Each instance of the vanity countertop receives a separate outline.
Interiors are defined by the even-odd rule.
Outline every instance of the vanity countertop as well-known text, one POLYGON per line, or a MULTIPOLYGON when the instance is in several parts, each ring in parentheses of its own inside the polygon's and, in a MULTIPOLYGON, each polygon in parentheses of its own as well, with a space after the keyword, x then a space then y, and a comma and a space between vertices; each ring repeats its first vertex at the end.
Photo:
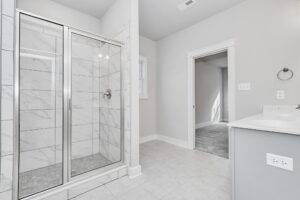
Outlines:
POLYGON ((236 128, 240 128, 257 130, 264 131, 282 133, 297 135, 300 135, 300 110, 296 110, 296 106, 265 106, 263 113, 256 115, 240 120, 229 123, 228 127, 236 128))

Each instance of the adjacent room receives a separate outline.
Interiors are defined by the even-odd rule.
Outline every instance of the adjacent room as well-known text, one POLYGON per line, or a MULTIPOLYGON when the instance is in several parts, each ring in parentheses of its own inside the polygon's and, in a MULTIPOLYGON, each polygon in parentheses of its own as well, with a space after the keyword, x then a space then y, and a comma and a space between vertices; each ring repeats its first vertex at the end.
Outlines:
POLYGON ((300 0, 292 0, 84 0, 2 0, 0 8, 0 61, 0 200, 300 200, 300 91, 300 0))
POLYGON ((228 158, 228 151, 229 147, 228 140, 228 129, 227 125, 228 121, 228 69, 227 52, 223 52, 221 53, 215 54, 200 58, 195 61, 195 104, 196 140, 196 149, 226 158, 228 158))

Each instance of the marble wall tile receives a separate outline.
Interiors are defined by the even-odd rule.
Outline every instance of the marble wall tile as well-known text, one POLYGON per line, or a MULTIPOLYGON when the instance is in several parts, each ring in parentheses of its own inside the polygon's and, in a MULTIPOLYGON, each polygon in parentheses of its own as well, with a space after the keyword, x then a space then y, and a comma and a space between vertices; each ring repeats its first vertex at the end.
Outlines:
POLYGON ((107 76, 102 77, 100 78, 100 82, 99 85, 100 83, 99 92, 106 92, 107 89, 110 89, 109 81, 109 77, 107 76))
POLYGON ((85 125, 73 125, 72 128, 72 142, 77 142, 82 141, 91 140, 93 136, 93 128, 92 124, 89 124, 85 125))
POLYGON ((20 68, 23 69, 32 70, 48 72, 59 73, 58 69, 57 68, 59 67, 57 67, 53 69, 52 62, 52 61, 44 59, 40 59, 36 58, 22 56, 22 54, 21 53, 20 60, 20 68))
POLYGON ((93 95, 92 93, 80 92, 72 92, 72 107, 75 108, 91 108, 91 105, 92 107, 94 101, 93 100, 93 95))
POLYGON ((32 110, 30 111, 20 111, 20 131, 26 131, 39 129, 54 128, 55 128, 55 111, 53 110, 32 110))
POLYGON ((109 61, 109 73, 113 73, 118 72, 121 70, 121 55, 119 54, 114 54, 116 55, 112 55, 109 61))
POLYGON ((5 50, 13 51, 14 45, 14 22, 13 18, 5 15, 2 15, 2 49, 5 50))
POLYGON ((44 33, 39 32, 36 30, 29 29, 25 26, 21 26, 22 38, 21 36, 20 42, 20 46, 24 49, 32 49, 41 51, 46 52, 53 53, 51 54, 56 53, 56 44, 55 37, 44 33))
POLYGON ((115 127, 120 128, 121 126, 121 114, 119 109, 109 109, 108 112, 109 115, 108 122, 107 124, 113 127, 115 127))
POLYGON ((100 136, 100 123, 98 122, 96 123, 94 123, 93 126, 93 138, 99 138, 100 136))
POLYGON ((63 128, 61 127, 57 128, 56 127, 55 136, 55 142, 56 146, 60 147, 61 145, 62 147, 63 141, 63 128))
POLYGON ((1 145, 1 156, 13 155, 13 120, 9 120, 7 121, 1 121, 1 140, 2 144, 1 145))
MULTIPOLYGON (((56 101, 56 92, 54 91, 43 91, 25 90, 21 90, 20 93, 20 109, 23 110, 32 110, 37 109, 41 110, 43 109, 47 110, 51 109, 55 109, 56 101)), ((62 98, 60 96, 58 100, 62 98)))
POLYGON ((120 92, 118 91, 113 91, 112 93, 112 97, 110 101, 110 108, 116 109, 120 109, 121 107, 121 99, 120 92))
POLYGON ((55 128, 52 128, 48 129, 42 129, 30 131, 21 131, 20 134, 20 150, 21 152, 25 151, 29 151, 44 148, 51 147, 56 145, 56 136, 55 132, 56 130, 55 128))
MULTIPOLYGON (((109 61, 105 59, 102 59, 100 62, 99 67, 100 65, 100 70, 99 75, 100 77, 107 76, 109 73, 109 61)), ((96 70, 99 68, 95 68, 96 70)))
MULTIPOLYGON (((98 77, 93 77, 93 92, 99 93, 100 91, 100 89, 101 85, 100 87, 101 82, 100 84, 100 78, 98 77)), ((107 87, 106 89, 108 89, 107 87)))
POLYGON ((100 136, 100 139, 105 141, 108 142, 109 140, 109 136, 111 131, 109 126, 108 126, 104 124, 100 124, 100 134, 99 132, 100 136))
POLYGON ((23 90, 48 90, 46 91, 53 90, 53 92, 56 88, 55 87, 56 81, 53 77, 54 73, 36 71, 28 70, 22 70, 21 68, 20 73, 20 89, 23 90))
POLYGON ((40 168, 52 165, 56 163, 56 151, 55 147, 51 147, 47 148, 30 151, 22 152, 20 152, 20 172, 24 172, 40 168))
POLYGON ((115 145, 109 144, 109 156, 108 158, 111 162, 116 163, 114 162, 119 162, 121 159, 121 153, 120 148, 113 146, 115 145))
POLYGON ((110 129, 109 140, 108 140, 111 145, 113 145, 118 148, 121 148, 121 130, 118 128, 110 127, 110 129))
POLYGON ((0 192, 4 192, 10 190, 12 186, 12 176, 13 160, 13 156, 11 155, 9 156, 5 156, 1 157, 1 175, 0 188, 0 192))
POLYGON ((13 86, 2 86, 2 91, 1 112, 1 120, 12 120, 13 118, 13 86))
POLYGON ((100 152, 100 139, 98 138, 93 138, 93 154, 96 154, 100 152))
POLYGON ((92 118, 93 114, 93 110, 90 108, 85 108, 83 109, 73 109, 72 112, 72 125, 81 125, 92 124, 93 120, 92 118))
POLYGON ((72 77, 72 92, 77 92, 75 91, 82 92, 92 92, 93 90, 93 80, 89 77, 87 77, 74 75, 72 77))
POLYGON ((98 104, 99 102, 99 107, 102 108, 109 108, 111 104, 112 99, 114 99, 114 95, 112 91, 112 95, 113 95, 111 100, 109 100, 105 98, 104 98, 103 94, 104 96, 104 92, 100 92, 102 93, 99 93, 99 100, 98 104))
POLYGON ((13 85, 13 52, 9 51, 2 50, 2 85, 13 85))
POLYGON ((100 149, 99 150, 101 154, 107 158, 109 158, 109 143, 108 142, 104 140, 100 140, 100 149))
POLYGON ((77 59, 73 57, 72 60, 72 74, 75 75, 88 76, 92 76, 94 74, 93 71, 94 63, 92 61, 77 59))
POLYGON ((120 91, 121 84, 120 77, 120 72, 118 72, 111 74, 109 77, 110 85, 110 89, 114 91, 120 91))
POLYGON ((72 143, 72 159, 80 158, 83 157, 88 156, 93 154, 93 145, 92 147, 93 143, 92 140, 87 140, 89 141, 84 141, 76 142, 72 143))
POLYGON ((74 39, 73 38, 72 47, 72 58, 78 58, 84 60, 90 61, 97 62, 98 56, 98 54, 96 57, 96 51, 95 53, 94 48, 86 44, 80 43, 77 42, 79 41, 74 41, 74 39))

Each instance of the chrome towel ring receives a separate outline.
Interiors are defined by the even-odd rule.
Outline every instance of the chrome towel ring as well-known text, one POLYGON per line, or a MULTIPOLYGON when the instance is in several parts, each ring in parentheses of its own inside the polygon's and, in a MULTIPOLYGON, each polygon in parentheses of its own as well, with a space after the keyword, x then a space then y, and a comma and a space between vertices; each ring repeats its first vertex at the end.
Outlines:
POLYGON ((291 80, 293 78, 294 74, 294 73, 291 69, 287 68, 284 68, 278 72, 277 76, 278 80, 285 81, 291 80))

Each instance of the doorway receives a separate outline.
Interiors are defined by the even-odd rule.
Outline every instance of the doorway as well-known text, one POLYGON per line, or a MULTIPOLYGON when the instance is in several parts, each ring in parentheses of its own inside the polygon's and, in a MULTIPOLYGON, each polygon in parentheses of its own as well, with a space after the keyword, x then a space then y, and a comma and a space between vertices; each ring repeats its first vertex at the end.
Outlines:
POLYGON ((228 66, 227 51, 199 58, 195 60, 195 129, 196 127, 195 136, 195 148, 201 151, 219 156, 224 158, 228 158, 228 129, 227 125, 228 119, 228 66))
MULTIPOLYGON (((215 121, 219 122, 230 122, 235 120, 235 90, 236 86, 235 79, 235 44, 233 40, 224 42, 204 48, 193 51, 188 54, 188 75, 187 79, 188 83, 188 94, 187 98, 188 106, 188 127, 187 131, 188 135, 188 145, 189 149, 196 149, 196 130, 202 127, 210 125, 215 121), (195 75, 196 77, 196 62, 206 58, 207 60, 212 59, 215 55, 219 56, 223 54, 227 56, 227 68, 219 71, 219 76, 222 76, 222 79, 229 80, 224 85, 228 84, 229 86, 221 89, 224 90, 228 89, 228 92, 223 92, 217 93, 215 100, 211 105, 209 117, 209 121, 204 120, 196 125, 196 84, 195 75), (223 105, 228 105, 227 108, 223 105)), ((204 109, 208 109, 202 106, 200 107, 204 109)), ((197 119, 200 118, 198 115, 197 119)), ((204 87, 204 89, 208 89, 204 87)))

